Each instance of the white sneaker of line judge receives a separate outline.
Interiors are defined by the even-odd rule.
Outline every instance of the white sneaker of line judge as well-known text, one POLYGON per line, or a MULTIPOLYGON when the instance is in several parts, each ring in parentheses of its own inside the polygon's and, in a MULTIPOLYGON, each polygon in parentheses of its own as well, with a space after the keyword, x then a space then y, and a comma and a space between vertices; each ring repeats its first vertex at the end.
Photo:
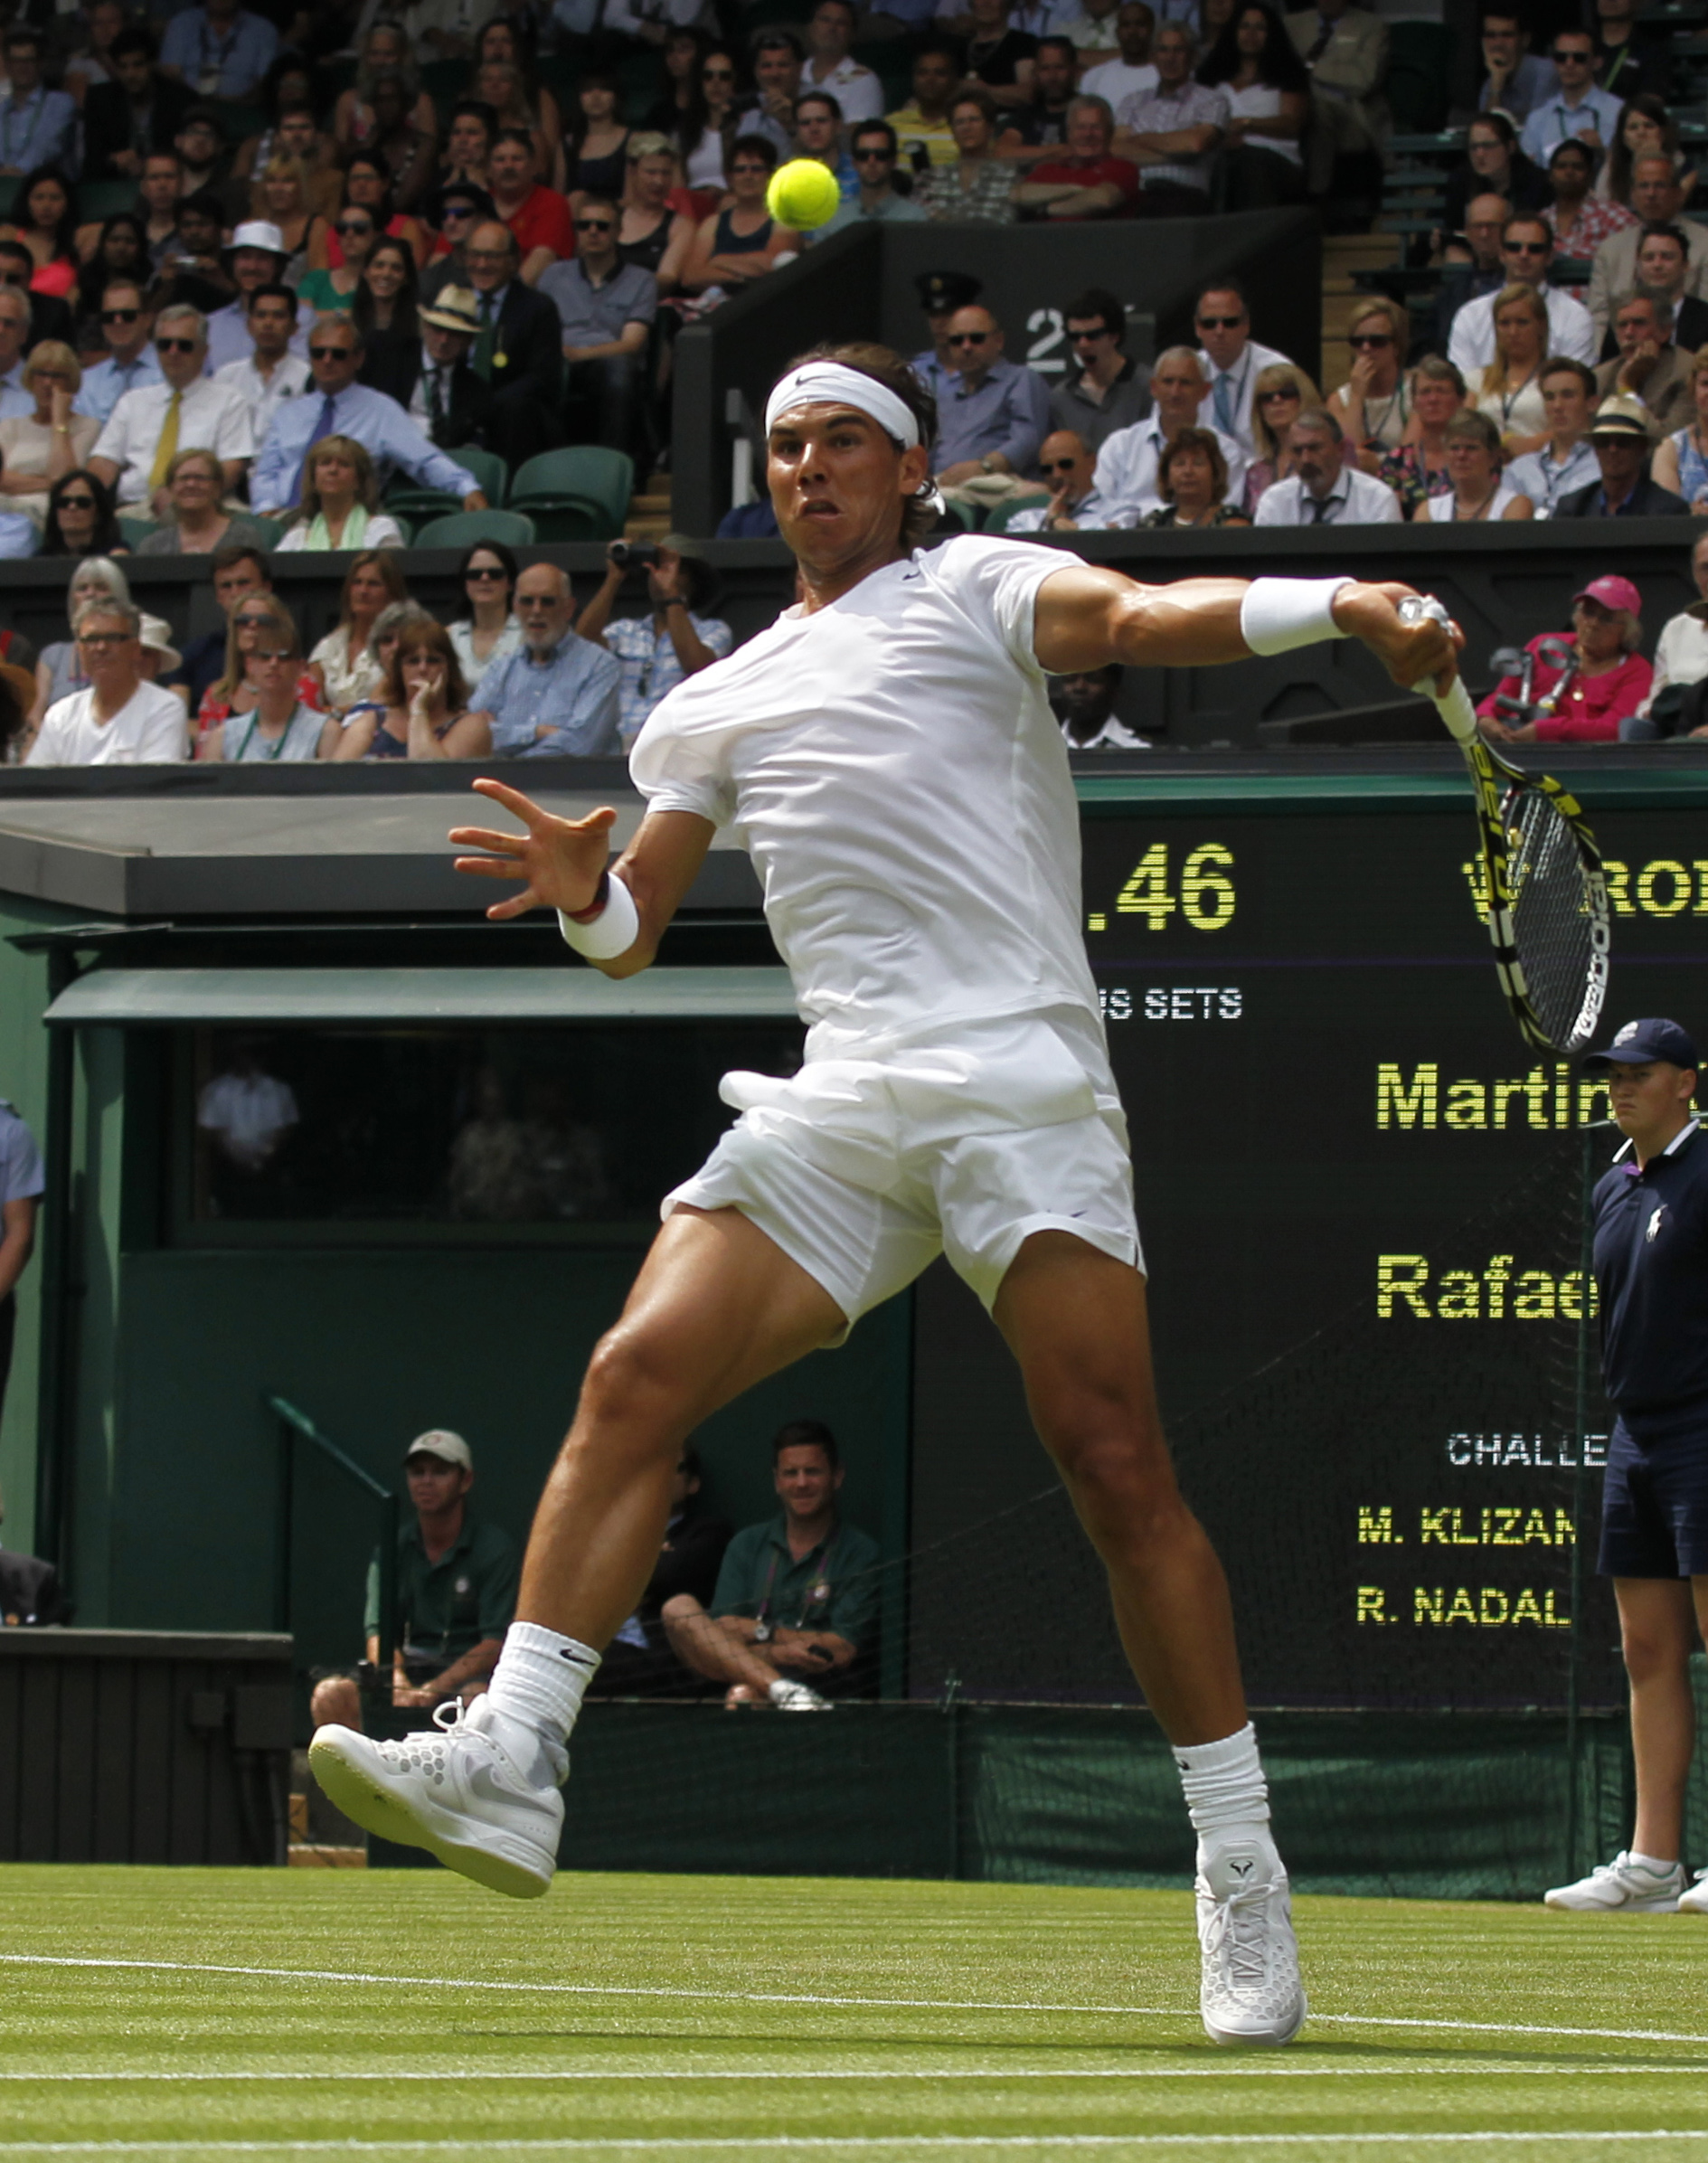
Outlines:
POLYGON ((1689 1889, 1681 1894, 1676 1904, 1677 1912, 1683 1913, 1708 1914, 1708 1868, 1694 1873, 1694 1881, 1689 1889))
POLYGON ((1543 1903, 1556 1910, 1583 1913, 1669 1913, 1678 1910, 1687 1880, 1681 1864, 1656 1865, 1621 1850, 1609 1864, 1597 1866, 1589 1875, 1572 1884, 1547 1890, 1543 1903))
POLYGON ((769 1685, 767 1693, 769 1702, 779 1709, 792 1711, 822 1710, 835 1709, 831 1702, 806 1684, 779 1677, 769 1685))
POLYGON ((310 1767, 332 1802, 365 1830, 395 1843, 424 1848, 444 1865, 490 1889, 518 1898, 538 1897, 548 1890, 555 1869, 564 1809, 559 1786, 568 1771, 567 1753, 542 1742, 514 1722, 494 1720, 488 1698, 482 1695, 466 1714, 459 1705, 439 1705, 433 1714, 435 1727, 395 1740, 377 1740, 335 1724, 317 1729, 309 1749, 310 1767))

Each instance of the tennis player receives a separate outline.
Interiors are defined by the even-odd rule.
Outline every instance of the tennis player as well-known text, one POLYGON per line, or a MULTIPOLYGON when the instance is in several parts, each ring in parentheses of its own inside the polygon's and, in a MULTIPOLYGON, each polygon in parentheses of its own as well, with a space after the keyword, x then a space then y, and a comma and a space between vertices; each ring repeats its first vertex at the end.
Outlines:
POLYGON ((322 1786, 358 1822, 513 1895, 543 1893, 556 1864, 568 1737, 603 1648, 634 1608, 658 1552, 682 1438, 740 1392, 846 1332, 943 1252, 985 1302, 1018 1361, 1033 1416, 1108 1572, 1118 1627, 1146 1698, 1173 1743, 1194 1828, 1205 2026, 1223 2044, 1286 2044, 1306 2016, 1284 1869, 1270 1836, 1266 1783, 1243 1700, 1228 1590, 1218 1559, 1177 1489, 1156 1407, 1127 1136, 1082 939, 1078 807, 1045 677, 1107 666, 1196 666, 1357 636, 1404 685, 1453 677, 1454 641, 1439 623, 1401 624, 1395 604, 1410 589, 1351 581, 1194 580, 1156 590, 1042 545, 968 535, 914 554, 933 520, 930 397, 883 347, 823 348, 784 373, 767 405, 769 487, 805 597, 737 653, 674 690, 651 714, 630 755, 648 815, 618 862, 609 862, 610 808, 564 822, 495 780, 474 783, 524 830, 455 829, 460 871, 525 883, 491 917, 555 906, 568 942, 613 978, 646 968, 721 826, 731 826, 760 874, 768 920, 809 1027, 805 1067, 789 1081, 734 1072, 721 1092, 741 1115, 701 1172, 664 1199, 664 1223, 620 1319, 592 1355, 575 1421, 535 1517, 517 1613, 488 1693, 448 1728, 391 1743, 323 1727, 312 1749, 322 1786))

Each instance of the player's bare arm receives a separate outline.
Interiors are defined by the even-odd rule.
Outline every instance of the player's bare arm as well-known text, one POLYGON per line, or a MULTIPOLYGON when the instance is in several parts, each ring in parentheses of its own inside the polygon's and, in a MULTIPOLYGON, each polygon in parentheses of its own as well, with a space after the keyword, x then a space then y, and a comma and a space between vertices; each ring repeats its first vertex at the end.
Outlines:
MULTIPOLYGON (((1201 666, 1245 658, 1252 653, 1246 607, 1253 582, 1236 579, 1194 579, 1158 587, 1148 587, 1108 569, 1080 564, 1054 574, 1040 588, 1035 607, 1033 646, 1038 661, 1052 674, 1074 673, 1115 662, 1137 666, 1201 666)), ((1438 622, 1403 623, 1397 604, 1414 590, 1401 583, 1367 584, 1348 579, 1334 596, 1331 611, 1335 632, 1363 640, 1396 682, 1409 689, 1429 675, 1445 691, 1457 671, 1454 634, 1438 622)))
POLYGON ((632 976, 652 964, 661 939, 703 864, 715 828, 691 811, 670 810, 648 814, 627 850, 612 863, 609 837, 617 815, 611 807, 600 807, 580 820, 560 818, 504 783, 483 777, 472 788, 523 822, 523 833, 461 826, 448 836, 455 846, 488 852, 455 859, 455 869, 471 875, 525 883, 522 891, 490 905, 486 914, 493 921, 506 921, 544 905, 577 918, 596 905, 606 873, 625 882, 639 919, 636 939, 623 953, 603 959, 589 957, 594 966, 615 979, 632 976))

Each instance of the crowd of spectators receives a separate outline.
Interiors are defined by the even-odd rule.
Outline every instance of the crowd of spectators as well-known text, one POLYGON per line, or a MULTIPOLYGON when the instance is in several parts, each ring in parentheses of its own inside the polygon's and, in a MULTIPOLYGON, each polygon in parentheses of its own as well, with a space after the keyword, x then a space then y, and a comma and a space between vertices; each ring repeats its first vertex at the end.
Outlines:
MULTIPOLYGON (((316 5, 276 19, 221 0, 139 14, 113 0, 88 0, 0 34, 0 174, 14 184, 0 241, 0 554, 73 557, 72 628, 5 750, 11 760, 471 758, 617 752, 670 685, 731 650, 705 557, 674 535, 646 568, 646 606, 623 613, 620 562, 580 615, 563 571, 485 543, 465 563, 468 615, 444 626, 410 600, 395 552, 410 539, 395 480, 482 512, 481 461, 592 441, 665 465, 674 333, 815 241, 771 218, 765 188, 779 160, 817 158, 839 184, 830 233, 862 220, 1080 222, 1356 197, 1385 152, 1387 24, 1344 0, 1287 14, 1259 0, 896 0, 878 11, 819 0, 807 21, 743 26, 738 10, 671 0, 316 5), (230 620, 224 645, 182 656, 132 608, 120 565, 127 553, 208 556, 230 620), (310 653, 269 587, 269 551, 348 558, 341 621, 310 653), (449 62, 458 95, 421 74, 449 62)), ((1595 26, 1561 29, 1535 53, 1524 21, 1493 5, 1481 19, 1486 78, 1433 249, 1440 292, 1420 315, 1373 292, 1353 313, 1345 380, 1328 395, 1293 357, 1258 339, 1240 281, 1224 276, 1195 295, 1192 339, 1140 364, 1117 294, 1093 287, 1062 311, 1071 363, 1054 378, 1019 358, 976 278, 951 269, 920 279, 930 337, 913 364, 938 399, 937 483, 954 518, 1008 533, 1683 515, 1708 505, 1701 343, 1708 338, 1708 231, 1684 214, 1696 177, 1681 148, 1664 57, 1646 45, 1628 0, 1595 0, 1595 26)), ((732 511, 724 535, 774 532, 764 500, 732 511)))
MULTIPOLYGON (((591 603, 579 612, 567 572, 547 561, 523 564, 505 543, 480 541, 466 550, 459 571, 467 612, 448 625, 410 596, 396 550, 362 546, 349 559, 337 624, 305 656, 297 622, 273 590, 267 553, 248 540, 226 541, 212 552, 210 571, 226 628, 176 650, 167 625, 135 606, 121 561, 92 553, 80 559, 67 587, 70 638, 46 645, 35 661, 34 690, 8 747, 14 760, 33 767, 208 760, 241 762, 613 755, 624 750, 670 687, 732 650, 731 628, 715 614, 719 584, 702 548, 684 535, 651 544, 611 543, 607 574, 591 603), (645 581, 638 613, 618 612, 625 580, 645 581)), ((322 466, 321 500, 335 518, 350 501, 347 480, 334 496, 322 466)), ((359 445, 336 453, 345 474, 360 470, 359 445)), ((14 674, 21 642, 8 648, 14 674)))

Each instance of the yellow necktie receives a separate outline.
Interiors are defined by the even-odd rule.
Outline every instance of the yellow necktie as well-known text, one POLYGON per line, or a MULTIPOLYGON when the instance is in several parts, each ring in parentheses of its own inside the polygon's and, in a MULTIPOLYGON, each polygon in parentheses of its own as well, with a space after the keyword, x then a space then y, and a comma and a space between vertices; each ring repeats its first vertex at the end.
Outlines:
POLYGON ((171 394, 166 418, 161 433, 149 482, 151 490, 161 486, 165 483, 169 467, 178 449, 180 413, 182 392, 175 389, 171 394))

